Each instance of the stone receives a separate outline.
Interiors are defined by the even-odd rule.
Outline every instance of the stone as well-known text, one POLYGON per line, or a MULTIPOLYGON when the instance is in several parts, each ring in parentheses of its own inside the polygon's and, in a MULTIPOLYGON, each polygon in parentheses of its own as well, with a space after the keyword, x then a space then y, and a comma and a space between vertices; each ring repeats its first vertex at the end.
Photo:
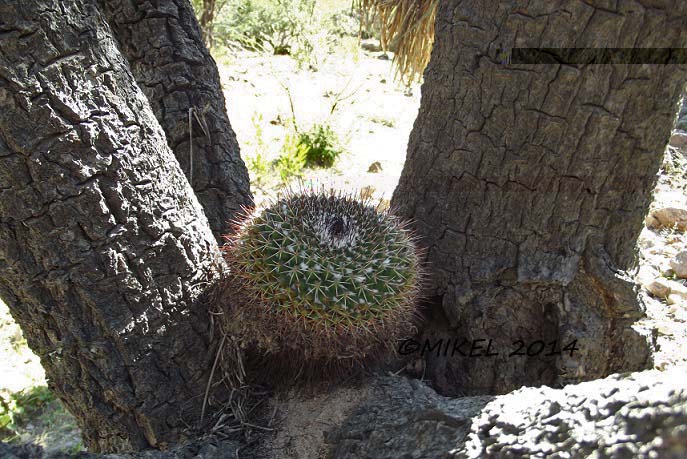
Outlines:
POLYGON ((635 278, 636 282, 644 286, 648 285, 659 276, 659 272, 650 266, 646 265, 642 265, 639 269, 637 274, 635 278))
POLYGON ((682 150, 687 148, 687 133, 680 131, 674 131, 670 139, 669 144, 673 147, 678 148, 676 149, 682 150))
POLYGON ((670 266, 675 274, 680 278, 687 279, 687 250, 683 250, 676 254, 674 258, 670 260, 670 266))
POLYGON ((382 167, 380 162, 378 161, 374 161, 376 162, 371 163, 369 167, 367 172, 370 173, 378 173, 382 171, 382 167))
POLYGON ((648 228, 644 228, 641 233, 637 241, 638 246, 642 250, 646 250, 656 246, 659 242, 659 238, 657 234, 648 228))
POLYGON ((675 228, 680 231, 684 231, 687 230, 687 209, 680 207, 663 207, 653 211, 652 215, 659 223, 659 227, 670 228, 675 228))
POLYGON ((660 227, 660 223, 658 219, 652 214, 648 214, 646 218, 645 219, 645 224, 646 228, 658 228, 660 227))
POLYGON ((383 50, 379 41, 375 39, 364 39, 362 40, 361 41, 361 48, 366 51, 373 52, 379 52, 383 50))
POLYGON ((684 301, 684 297, 679 294, 673 293, 669 295, 668 295, 666 299, 666 302, 670 305, 680 304, 684 301))
POLYGON ((661 278, 657 278, 646 284, 643 284, 646 290, 653 295, 659 298, 664 298, 671 294, 671 288, 669 284, 665 279, 661 278))

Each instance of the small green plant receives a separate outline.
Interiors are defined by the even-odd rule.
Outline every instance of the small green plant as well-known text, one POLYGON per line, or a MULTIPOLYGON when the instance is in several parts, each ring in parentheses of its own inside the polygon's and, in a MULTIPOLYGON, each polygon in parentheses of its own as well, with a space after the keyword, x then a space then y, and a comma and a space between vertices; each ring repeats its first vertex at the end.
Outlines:
POLYGON ((0 395, 0 438, 7 437, 13 437, 16 433, 18 427, 40 414, 51 403, 56 400, 54 394, 45 386, 36 386, 24 391, 10 394, 6 396, 0 395))
POLYGON ((404 222, 387 211, 383 211, 358 195, 343 195, 334 191, 309 190, 299 193, 289 193, 262 210, 249 213, 240 218, 225 250, 232 269, 231 288, 245 289, 237 297, 247 304, 234 304, 222 317, 231 334, 245 343, 252 343, 268 355, 274 357, 277 365, 289 367, 299 372, 305 368, 318 372, 339 371, 370 357, 378 357, 393 350, 394 340, 411 329, 414 318, 420 275, 419 257, 412 234, 407 230, 404 222))
POLYGON ((247 165, 251 175, 256 181, 259 184, 263 184, 268 176, 270 169, 269 163, 260 152, 255 155, 247 158, 247 165))
POLYGON ((305 154, 306 166, 310 167, 314 166, 331 167, 343 150, 340 145, 339 140, 334 130, 327 124, 315 124, 310 130, 299 134, 298 143, 305 149, 305 154))
POLYGON ((300 175, 302 170, 306 166, 307 158, 307 153, 306 146, 299 142, 298 138, 293 135, 286 135, 282 149, 282 153, 275 163, 275 167, 278 172, 282 182, 287 182, 291 177, 300 175))
POLYGON ((371 122, 385 126, 385 127, 394 128, 396 123, 394 119, 376 116, 369 117, 371 122))

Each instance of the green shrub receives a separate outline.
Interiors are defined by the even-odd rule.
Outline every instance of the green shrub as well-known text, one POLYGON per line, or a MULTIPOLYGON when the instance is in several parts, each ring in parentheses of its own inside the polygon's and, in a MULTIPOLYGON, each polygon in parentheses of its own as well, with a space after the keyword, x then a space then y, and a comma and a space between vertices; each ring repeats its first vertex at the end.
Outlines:
POLYGON ((245 49, 261 51, 269 51, 275 54, 290 54, 303 41, 306 34, 312 25, 315 0, 232 0, 223 10, 223 14, 216 21, 215 28, 218 32, 218 41, 229 46, 237 44, 245 49))
POLYGON ((275 167, 279 174, 282 181, 285 182, 289 179, 294 176, 300 175, 302 170, 306 165, 306 146, 299 142, 299 141, 294 135, 286 135, 282 149, 282 153, 275 163, 275 167))
POLYGON ((311 166, 331 167, 334 163, 336 159, 343 151, 339 143, 338 137, 332 128, 327 124, 316 124, 307 132, 300 133, 298 142, 305 150, 305 158, 306 166, 313 167, 311 166))
POLYGON ((257 183, 260 184, 264 183, 270 171, 270 167, 269 163, 260 152, 255 155, 247 158, 247 166, 252 177, 254 177, 257 183))
POLYGON ((51 403, 56 400, 54 394, 45 386, 36 386, 24 391, 10 394, 6 396, 0 395, 0 438, 11 438, 16 432, 18 426, 24 424, 41 413, 51 403))

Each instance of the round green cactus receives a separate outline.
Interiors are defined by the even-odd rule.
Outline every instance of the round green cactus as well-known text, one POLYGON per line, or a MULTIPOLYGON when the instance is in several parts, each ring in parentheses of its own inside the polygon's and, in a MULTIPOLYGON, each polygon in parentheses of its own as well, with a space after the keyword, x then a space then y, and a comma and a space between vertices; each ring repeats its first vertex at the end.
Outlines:
POLYGON ((420 276, 420 263, 414 239, 401 220, 389 213, 382 211, 356 196, 338 194, 332 191, 308 191, 283 197, 261 211, 248 213, 236 223, 236 230, 225 247, 232 278, 240 284, 243 295, 249 300, 233 308, 227 319, 239 325, 240 335, 270 353, 285 356, 299 365, 310 362, 325 365, 345 362, 354 363, 393 346, 393 340, 412 326, 420 276))

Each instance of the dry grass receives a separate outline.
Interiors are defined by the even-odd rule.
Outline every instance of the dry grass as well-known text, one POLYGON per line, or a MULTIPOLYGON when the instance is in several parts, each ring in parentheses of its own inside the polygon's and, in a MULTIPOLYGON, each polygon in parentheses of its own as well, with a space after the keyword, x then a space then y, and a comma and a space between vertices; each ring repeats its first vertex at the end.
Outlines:
POLYGON ((420 79, 429 60, 434 39, 434 25, 438 0, 357 0, 357 5, 366 17, 377 17, 381 25, 381 43, 384 50, 395 49, 394 62, 398 73, 403 81, 408 84, 420 79))

